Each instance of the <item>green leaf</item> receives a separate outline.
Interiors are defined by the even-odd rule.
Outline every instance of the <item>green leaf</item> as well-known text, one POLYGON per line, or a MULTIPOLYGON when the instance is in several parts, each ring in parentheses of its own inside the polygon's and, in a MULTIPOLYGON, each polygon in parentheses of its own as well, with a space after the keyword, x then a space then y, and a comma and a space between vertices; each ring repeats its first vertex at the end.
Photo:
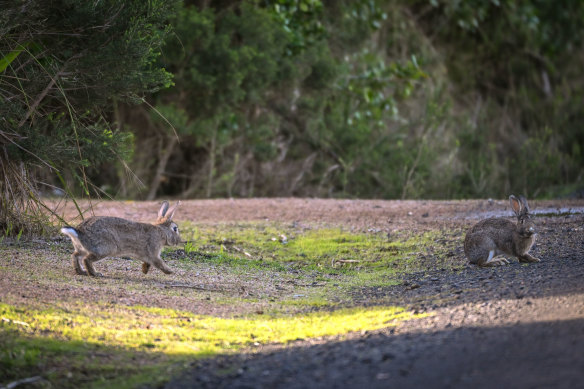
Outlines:
POLYGON ((23 45, 18 45, 16 49, 12 51, 5 56, 1 58, 0 59, 0 73, 4 72, 7 67, 17 58, 20 53, 26 49, 26 47, 31 43, 29 42, 28 42, 23 45))

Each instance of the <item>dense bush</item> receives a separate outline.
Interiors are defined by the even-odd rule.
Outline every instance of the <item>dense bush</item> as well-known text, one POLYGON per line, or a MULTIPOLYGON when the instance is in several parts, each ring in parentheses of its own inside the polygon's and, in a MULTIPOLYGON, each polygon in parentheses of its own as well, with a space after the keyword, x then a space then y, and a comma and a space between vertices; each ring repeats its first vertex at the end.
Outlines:
MULTIPOLYGON (((125 198, 247 196, 295 196, 402 198, 504 197, 513 191, 537 198, 581 192, 584 161, 583 61, 584 3, 575 1, 558 4, 550 0, 472 0, 466 1, 406 0, 245 0, 165 2, 46 2, 31 0, 9 2, 0 16, 0 148, 5 177, 20 177, 30 183, 35 172, 47 182, 75 191, 73 182, 88 196, 91 188, 125 198)), ((13 181, 3 180, 3 220, 7 219, 7 197, 13 181)))
POLYGON ((35 223, 35 215, 39 216, 38 190, 50 192, 50 183, 64 184, 67 191, 66 177, 70 183, 78 183, 88 196, 91 189, 85 173, 92 167, 117 159, 129 159, 133 151, 132 133, 120 131, 111 125, 108 119, 113 101, 140 102, 145 93, 151 93, 171 84, 171 75, 156 63, 160 46, 167 32, 167 17, 174 9, 172 2, 162 1, 117 1, 83 2, 63 0, 49 2, 37 0, 14 1, 3 2, 0 17, 0 165, 2 170, 0 182, 0 229, 10 232, 17 232, 43 224, 35 223), (45 187, 39 188, 39 177, 45 177, 45 187))
POLYGON ((265 1, 196 2, 184 5, 172 21, 176 33, 168 37, 161 63, 175 75, 175 86, 151 97, 159 114, 135 112, 146 108, 123 108, 123 122, 136 134, 137 152, 132 166, 149 188, 141 193, 124 183, 118 195, 133 197, 177 196, 186 197, 231 196, 310 196, 404 198, 502 197, 513 191, 532 196, 555 196, 573 192, 582 185, 583 154, 581 65, 583 6, 576 2, 562 9, 550 1, 349 1, 277 0, 265 1))

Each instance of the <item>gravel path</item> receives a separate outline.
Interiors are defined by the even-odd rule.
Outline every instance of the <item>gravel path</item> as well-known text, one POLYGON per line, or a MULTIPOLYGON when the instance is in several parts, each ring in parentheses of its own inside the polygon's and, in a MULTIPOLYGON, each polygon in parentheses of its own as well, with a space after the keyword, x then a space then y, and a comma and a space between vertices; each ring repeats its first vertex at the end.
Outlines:
MULTIPOLYGON (((515 261, 506 266, 485 270, 468 264, 455 273, 435 268, 429 263, 427 272, 409 275, 398 286, 355 291, 353 297, 357 303, 365 304, 374 297, 389 304, 404 305, 415 311, 429 313, 428 317, 401 323, 398 327, 340 337, 299 341, 286 345, 260 346, 240 354, 193 362, 191 368, 168 384, 165 388, 390 388, 573 388, 584 387, 584 214, 538 218, 539 230, 538 242, 532 253, 542 259, 541 263, 524 265, 515 261)), ((471 204, 444 205, 461 211, 437 211, 433 203, 424 211, 424 203, 416 203, 418 208, 410 206, 414 228, 422 230, 452 223, 466 226, 490 205, 476 202, 471 204), (435 217, 428 219, 423 212, 434 212, 435 217)), ((376 210, 377 219, 390 223, 399 216, 378 215, 384 211, 387 203, 367 204, 366 208, 376 210)), ((358 227, 369 226, 364 215, 344 216, 353 219, 358 227)), ((401 212, 398 219, 407 222, 408 214, 401 212)))

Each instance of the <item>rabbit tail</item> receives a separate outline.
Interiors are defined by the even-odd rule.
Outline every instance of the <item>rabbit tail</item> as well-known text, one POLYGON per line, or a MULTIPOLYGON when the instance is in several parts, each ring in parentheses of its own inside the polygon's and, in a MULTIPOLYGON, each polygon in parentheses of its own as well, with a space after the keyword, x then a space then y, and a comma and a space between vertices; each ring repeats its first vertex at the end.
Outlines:
POLYGON ((60 229, 61 233, 62 233, 68 236, 72 239, 77 239, 79 235, 77 230, 76 229, 72 227, 67 226, 60 229))

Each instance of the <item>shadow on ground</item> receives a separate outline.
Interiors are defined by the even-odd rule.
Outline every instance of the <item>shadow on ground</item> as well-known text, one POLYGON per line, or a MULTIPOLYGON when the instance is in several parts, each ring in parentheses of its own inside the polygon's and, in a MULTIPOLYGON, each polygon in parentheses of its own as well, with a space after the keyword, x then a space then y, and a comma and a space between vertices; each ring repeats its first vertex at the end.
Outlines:
POLYGON ((183 374, 165 385, 169 389, 194 387, 203 388, 360 388, 581 388, 584 377, 584 271, 583 243, 580 233, 570 227, 558 223, 542 228, 541 240, 532 252, 543 259, 541 263, 523 265, 516 262, 501 268, 488 269, 466 266, 454 272, 428 267, 428 271, 406 275, 401 285, 355 290, 350 298, 357 305, 379 304, 404 305, 415 311, 436 313, 435 317, 404 323, 396 329, 387 328, 373 333, 348 335, 345 340, 336 339, 300 341, 288 346, 258 348, 245 353, 197 361, 183 374))
POLYGON ((239 355, 198 362, 191 371, 167 384, 166 389, 194 387, 209 388, 388 388, 573 388, 581 386, 584 378, 584 319, 562 321, 542 322, 490 328, 466 327, 427 333, 396 335, 389 333, 370 334, 354 340, 327 343, 311 346, 291 347, 267 353, 239 355))

